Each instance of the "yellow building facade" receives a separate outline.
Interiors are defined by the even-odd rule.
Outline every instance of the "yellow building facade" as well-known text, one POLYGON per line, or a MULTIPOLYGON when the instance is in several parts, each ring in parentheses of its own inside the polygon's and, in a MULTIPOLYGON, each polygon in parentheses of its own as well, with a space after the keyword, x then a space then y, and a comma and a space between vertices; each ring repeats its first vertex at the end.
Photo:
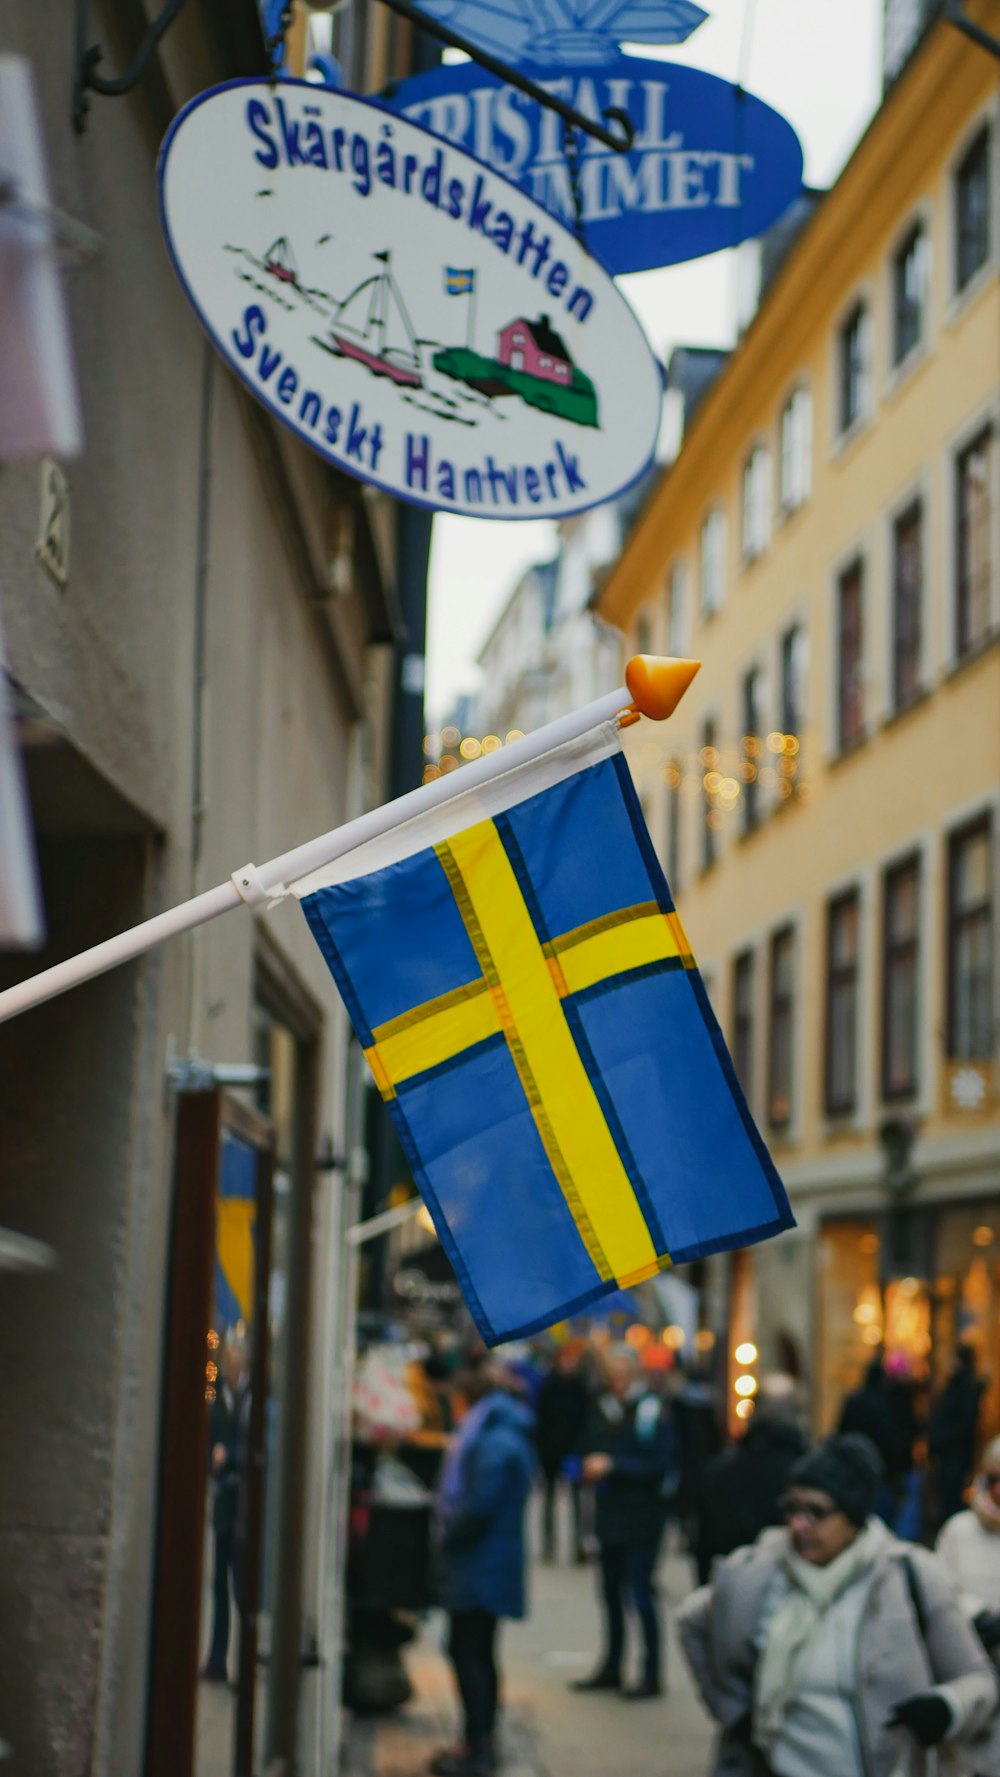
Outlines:
MULTIPOLYGON (((780 1240, 708 1267, 705 1297, 729 1352, 756 1344, 763 1367, 798 1365, 810 1381, 816 1429, 828 1429, 877 1349, 930 1394, 941 1384, 959 1343, 972 1344, 988 1386, 983 1426, 1000 1430, 1000 1104, 997 1089, 997 844, 1000 819, 1000 63, 942 20, 915 49, 834 188, 826 194, 767 289, 755 318, 705 397, 600 593, 600 614, 624 631, 629 650, 696 654, 704 666, 672 722, 652 740, 642 725, 631 738, 631 762, 648 820, 754 1113, 790 1191, 800 1227, 780 1240)), ((982 0, 975 17, 1000 37, 1000 0, 982 0)), ((730 1410, 741 1369, 729 1355, 730 1410)))

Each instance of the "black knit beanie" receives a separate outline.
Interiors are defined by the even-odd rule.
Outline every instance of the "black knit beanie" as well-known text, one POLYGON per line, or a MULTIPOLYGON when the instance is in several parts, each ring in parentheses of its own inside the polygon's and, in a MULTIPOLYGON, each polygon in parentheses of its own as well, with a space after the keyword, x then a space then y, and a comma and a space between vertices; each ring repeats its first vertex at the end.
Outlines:
POLYGON ((828 1438, 799 1460, 788 1476, 788 1486, 812 1489, 826 1493, 855 1525, 862 1526, 873 1510, 884 1476, 884 1467, 878 1450, 870 1439, 859 1433, 846 1433, 828 1438))

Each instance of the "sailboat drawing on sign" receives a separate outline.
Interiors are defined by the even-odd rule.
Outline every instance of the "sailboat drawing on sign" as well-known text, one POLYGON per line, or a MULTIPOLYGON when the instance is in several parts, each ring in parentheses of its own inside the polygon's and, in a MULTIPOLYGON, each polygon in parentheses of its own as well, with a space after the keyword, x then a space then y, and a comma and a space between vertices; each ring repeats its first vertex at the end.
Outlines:
POLYGON ((314 337, 316 344, 335 355, 351 358, 364 365, 376 376, 386 376, 399 386, 420 387, 423 380, 418 342, 400 290, 391 270, 391 256, 389 250, 372 255, 382 268, 362 281, 336 308, 327 341, 314 337))
POLYGON ((264 270, 280 281, 297 287, 299 280, 297 266, 287 237, 279 237, 268 250, 264 256, 264 270))

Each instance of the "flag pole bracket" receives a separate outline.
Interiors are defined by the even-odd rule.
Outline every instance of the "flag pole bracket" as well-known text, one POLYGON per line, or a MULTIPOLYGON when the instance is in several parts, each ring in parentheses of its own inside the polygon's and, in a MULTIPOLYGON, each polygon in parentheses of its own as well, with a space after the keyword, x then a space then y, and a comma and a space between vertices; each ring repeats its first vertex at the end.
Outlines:
POLYGON ((241 899, 246 905, 252 908, 266 907, 269 911, 280 904, 287 896, 289 891, 284 883, 276 884, 272 889, 266 886, 256 865, 249 862, 231 875, 231 880, 241 899))

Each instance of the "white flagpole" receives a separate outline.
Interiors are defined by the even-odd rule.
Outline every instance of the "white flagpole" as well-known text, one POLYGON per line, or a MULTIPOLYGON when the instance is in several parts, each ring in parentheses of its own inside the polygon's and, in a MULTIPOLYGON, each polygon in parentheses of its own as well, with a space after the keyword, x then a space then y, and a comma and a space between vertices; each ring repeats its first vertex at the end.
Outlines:
POLYGON ((196 927, 242 905, 266 905, 271 897, 284 895, 284 885, 307 875, 409 819, 480 783, 503 775, 613 718, 631 706, 631 693, 623 687, 517 741, 363 815, 260 866, 246 865, 227 881, 0 993, 0 1023, 138 956, 168 938, 196 927))

